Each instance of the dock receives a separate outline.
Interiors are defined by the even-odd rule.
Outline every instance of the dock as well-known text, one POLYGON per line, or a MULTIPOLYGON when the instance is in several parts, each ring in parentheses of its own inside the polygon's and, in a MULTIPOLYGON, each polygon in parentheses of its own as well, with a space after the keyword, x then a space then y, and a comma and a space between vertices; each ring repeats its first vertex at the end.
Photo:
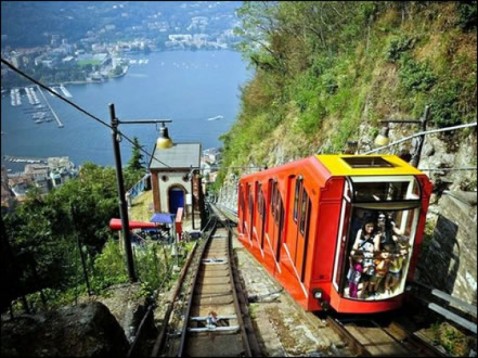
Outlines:
MULTIPOLYGON (((60 95, 58 91, 55 87, 50 87, 51 91, 52 91, 58 95, 60 95)), ((53 93, 49 92, 49 93, 52 97, 56 97, 55 96, 53 93)))
POLYGON ((57 123, 59 128, 63 128, 64 126, 63 124, 56 113, 53 109, 45 95, 42 90, 40 86, 37 85, 37 88, 44 100, 54 117, 57 123))
POLYGON ((68 91, 64 85, 65 84, 61 84, 60 87, 59 87, 65 96, 66 97, 68 98, 72 98, 72 96, 70 92, 68 91))

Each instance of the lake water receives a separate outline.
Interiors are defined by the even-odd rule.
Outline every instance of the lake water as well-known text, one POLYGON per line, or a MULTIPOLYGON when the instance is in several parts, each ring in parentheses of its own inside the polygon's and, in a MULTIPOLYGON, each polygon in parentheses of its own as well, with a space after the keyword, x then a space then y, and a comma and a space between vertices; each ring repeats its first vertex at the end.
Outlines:
MULTIPOLYGON (((230 129, 239 111, 240 101, 240 88, 252 77, 239 53, 231 51, 170 51, 131 56, 135 60, 146 59, 147 63, 131 65, 126 76, 101 83, 97 83, 65 86, 73 97, 68 99, 104 122, 110 124, 109 104, 114 103, 117 118, 121 121, 168 119, 173 121, 167 124, 170 136, 175 143, 200 142, 203 149, 221 146, 220 136, 230 129)), ((68 156, 77 166, 89 160, 103 166, 114 165, 113 147, 110 129, 61 100, 44 91, 46 97, 65 127, 59 128, 55 120, 37 124, 32 117, 32 107, 24 91, 21 91, 22 106, 12 106, 9 93, 3 94, 1 111, 2 139, 1 149, 2 163, 15 171, 21 167, 3 160, 4 155, 28 157, 68 156)), ((160 129, 154 124, 120 124, 118 129, 131 139, 136 136, 147 152, 152 153, 160 129)), ((129 160, 132 146, 124 139, 121 143, 121 152, 123 165, 129 160)), ((37 92, 39 99, 44 103, 43 98, 37 92)), ((147 164, 150 158, 143 157, 147 164)))

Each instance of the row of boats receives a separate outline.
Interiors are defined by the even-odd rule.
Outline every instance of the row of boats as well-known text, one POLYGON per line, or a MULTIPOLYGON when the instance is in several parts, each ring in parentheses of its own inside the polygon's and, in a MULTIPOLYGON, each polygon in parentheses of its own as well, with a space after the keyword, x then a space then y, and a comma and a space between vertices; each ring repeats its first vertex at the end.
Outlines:
POLYGON ((53 121, 53 117, 51 116, 52 114, 46 106, 42 104, 39 104, 35 105, 31 108, 26 108, 22 111, 28 115, 31 115, 31 117, 35 122, 35 123, 39 124, 45 121, 45 122, 49 122, 53 121))
MULTIPOLYGON (((37 105, 41 103, 38 97, 37 92, 34 87, 25 87, 24 89, 27 96, 28 100, 31 105, 37 105)), ((15 88, 10 90, 11 104, 13 106, 20 106, 22 103, 20 88, 15 88)), ((59 88, 66 98, 71 98, 72 96, 70 92, 69 92, 63 84, 58 87, 51 87, 51 90, 58 94, 59 94, 58 90, 59 88)), ((54 94, 50 93, 52 96, 54 94)))
POLYGON ((22 104, 21 100, 20 89, 16 88, 10 91, 11 103, 12 106, 19 106, 22 104))
MULTIPOLYGON (((39 124, 45 122, 50 122, 54 120, 53 115, 57 118, 59 128, 64 126, 57 117, 49 105, 47 100, 42 92, 40 88, 30 87, 25 87, 24 90, 29 102, 31 106, 21 108, 27 114, 31 116, 35 123, 39 124), (39 98, 38 93, 42 95, 47 104, 42 103, 39 98)), ((21 93, 22 89, 18 88, 10 89, 11 102, 12 106, 20 106, 22 103, 22 98, 21 93)), ((56 87, 56 89, 60 89, 64 93, 66 97, 72 97, 68 90, 62 84, 60 87, 56 87)), ((54 88, 51 89, 58 93, 54 88)))
POLYGON ((40 100, 38 98, 37 94, 34 89, 34 87, 25 87, 25 91, 30 104, 35 105, 40 104, 40 100))
POLYGON ((43 122, 43 121, 48 122, 54 121, 53 120, 53 118, 48 114, 50 113, 42 111, 40 112, 36 112, 32 114, 32 119, 34 119, 35 123, 39 124, 43 122))

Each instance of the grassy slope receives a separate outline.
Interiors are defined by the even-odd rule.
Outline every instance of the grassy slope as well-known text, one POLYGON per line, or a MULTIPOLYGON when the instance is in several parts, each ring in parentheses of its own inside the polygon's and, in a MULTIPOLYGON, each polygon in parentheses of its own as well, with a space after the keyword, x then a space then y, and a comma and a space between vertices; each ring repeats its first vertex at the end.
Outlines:
POLYGON ((369 29, 361 31, 362 37, 358 38, 349 51, 343 51, 333 58, 333 63, 318 77, 307 69, 287 82, 288 103, 270 105, 271 99, 279 88, 273 84, 273 78, 266 73, 258 74, 244 89, 242 99, 242 110, 235 126, 227 136, 224 165, 243 165, 251 163, 271 166, 320 151, 330 153, 341 152, 348 140, 357 140, 364 135, 364 131, 359 131, 360 126, 366 125, 365 134, 371 138, 378 132, 378 121, 387 118, 420 118, 426 104, 431 104, 434 126, 445 126, 476 121, 476 29, 469 32, 463 32, 457 26, 458 14, 455 2, 432 3, 425 7, 409 7, 404 14, 391 7, 380 13, 369 29), (324 84, 332 81, 336 86, 336 92, 328 93, 324 84), (303 109, 299 109, 298 103, 304 103, 303 109))

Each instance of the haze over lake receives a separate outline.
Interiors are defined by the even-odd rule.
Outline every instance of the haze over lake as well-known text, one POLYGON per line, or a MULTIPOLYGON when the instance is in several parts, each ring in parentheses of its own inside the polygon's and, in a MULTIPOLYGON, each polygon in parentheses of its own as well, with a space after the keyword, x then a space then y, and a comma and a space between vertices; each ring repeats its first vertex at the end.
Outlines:
MULTIPOLYGON (((221 146, 220 136, 229 130, 236 118, 240 104, 240 89, 252 75, 247 69, 239 53, 232 51, 168 51, 130 56, 135 59, 146 59, 148 63, 132 64, 126 76, 97 84, 65 85, 73 97, 68 99, 108 124, 110 123, 109 104, 114 103, 118 120, 171 119, 172 123, 167 124, 173 142, 200 142, 203 149, 221 146)), ((2 95, 1 123, 2 127, 2 164, 4 155, 30 157, 68 156, 77 166, 89 160, 99 165, 114 165, 111 130, 68 104, 45 92, 45 96, 65 126, 60 129, 55 121, 36 123, 32 117, 32 106, 22 90, 22 106, 12 106, 9 93, 2 95)), ((155 124, 120 124, 119 129, 131 139, 136 135, 146 151, 152 153, 159 131, 155 124)), ((125 139, 120 143, 123 165, 127 162, 131 153, 131 145, 125 139)), ((9 168, 18 169, 18 165, 4 163, 9 168)), ((147 163, 150 158, 143 158, 147 163)), ((39 95, 40 100, 44 103, 43 98, 39 95)))

